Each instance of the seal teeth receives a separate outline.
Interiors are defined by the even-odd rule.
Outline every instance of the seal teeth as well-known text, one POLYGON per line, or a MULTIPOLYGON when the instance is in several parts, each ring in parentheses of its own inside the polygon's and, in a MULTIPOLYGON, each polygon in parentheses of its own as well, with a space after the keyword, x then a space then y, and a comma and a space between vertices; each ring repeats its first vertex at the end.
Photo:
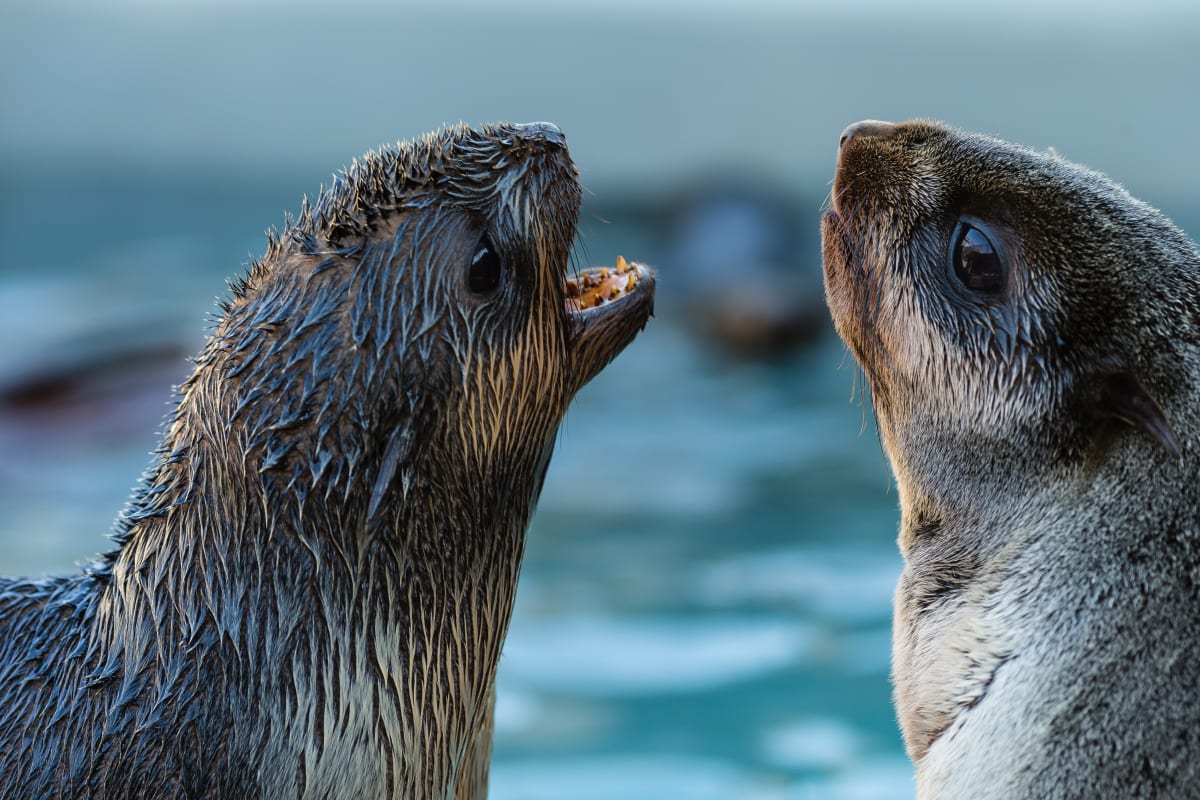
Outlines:
POLYGON ((596 267, 588 269, 565 280, 564 285, 570 307, 577 311, 598 307, 607 302, 615 301, 633 291, 639 284, 646 273, 634 262, 628 260, 623 256, 618 256, 613 267, 596 267))

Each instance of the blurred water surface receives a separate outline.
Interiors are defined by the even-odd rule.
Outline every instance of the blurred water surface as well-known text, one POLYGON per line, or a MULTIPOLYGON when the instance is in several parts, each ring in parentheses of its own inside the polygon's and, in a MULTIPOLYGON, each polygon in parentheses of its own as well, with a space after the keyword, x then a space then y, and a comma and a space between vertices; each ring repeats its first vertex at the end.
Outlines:
MULTIPOLYGON (((909 773, 897 743, 888 698, 888 603, 899 562, 892 543, 896 517, 882 458, 872 434, 859 435, 866 411, 851 399, 853 371, 832 335, 795 355, 761 363, 730 360, 696 341, 672 319, 656 319, 623 355, 579 395, 565 421, 532 530, 513 623, 501 666, 494 796, 500 798, 904 797, 909 773)), ((275 178, 214 188, 204 173, 180 173, 126 187, 121 173, 70 176, 70 189, 45 171, 11 169, 21 202, 0 201, 6 223, 26 231, 10 252, 29 266, 0 276, 0 335, 13 345, 0 356, 0 374, 19 375, 28 363, 66 351, 87 360, 161 339, 192 352, 238 258, 263 247, 256 224, 280 217, 275 178), (55 234, 55 208, 66 192, 91 211, 65 239, 55 234)), ((0 568, 9 573, 58 573, 107 546, 105 530, 144 466, 174 382, 187 372, 183 357, 152 358, 157 386, 126 362, 119 371, 128 382, 110 390, 133 405, 107 409, 105 389, 92 389, 87 404, 0 415, 0 568)), ((603 262, 653 239, 653 232, 630 221, 617 202, 609 213, 583 215, 587 250, 603 262)), ((662 275, 661 292, 671 292, 671 275, 662 275)))
MULTIPOLYGON (((579 249, 587 263, 611 263, 618 253, 655 263, 666 252, 659 228, 663 199, 690 181, 724 171, 793 195, 801 237, 796 260, 818 282, 816 232, 839 129, 856 118, 931 116, 1062 152, 1111 173, 1195 231, 1194 177, 1200 164, 1189 138, 1200 62, 1195 9, 1174 2, 1131 14, 1115 4, 985 5, 917 4, 911 12, 859 1, 844 11, 818 5, 755 3, 744 16, 711 2, 694 13, 678 4, 469 6, 448 26, 438 5, 236 6, 179 4, 6 4, 0 17, 0 386, 32 382, 38 389, 13 400, 0 418, 0 572, 59 573, 109 545, 103 536, 149 457, 160 421, 229 276, 265 247, 262 232, 363 149, 459 120, 552 118, 565 129, 588 186, 579 249), (87 373, 75 395, 44 375, 77 375, 87 373)), ((658 287, 664 313, 575 401, 563 428, 530 536, 512 628, 501 663, 493 794, 498 800, 687 798, 879 800, 912 797, 912 781, 889 706, 889 598, 901 564, 895 548, 896 498, 848 357, 829 329, 811 346, 766 360, 738 360, 695 339, 669 299, 687 288, 687 274, 662 269, 658 287)))

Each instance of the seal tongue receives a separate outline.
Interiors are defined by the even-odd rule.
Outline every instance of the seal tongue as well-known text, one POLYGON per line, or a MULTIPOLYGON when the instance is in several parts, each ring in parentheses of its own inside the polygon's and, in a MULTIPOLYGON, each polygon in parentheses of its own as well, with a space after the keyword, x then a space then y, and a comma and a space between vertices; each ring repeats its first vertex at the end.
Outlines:
POLYGON ((593 377, 633 340, 653 312, 655 281, 653 272, 646 266, 618 257, 615 267, 597 267, 584 270, 566 281, 565 288, 565 309, 570 319, 572 370, 577 390, 593 377))

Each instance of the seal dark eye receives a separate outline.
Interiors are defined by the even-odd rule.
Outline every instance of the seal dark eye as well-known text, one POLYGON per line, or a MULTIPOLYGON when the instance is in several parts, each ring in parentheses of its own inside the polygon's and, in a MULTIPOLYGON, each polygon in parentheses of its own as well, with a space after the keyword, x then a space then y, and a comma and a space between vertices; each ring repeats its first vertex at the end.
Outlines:
POLYGON ((489 294, 493 292, 499 287, 503 272, 503 264, 498 252, 487 234, 483 234, 473 256, 468 271, 468 287, 475 294, 489 294))
POLYGON ((956 275, 965 286, 977 292, 990 293, 999 292, 1003 284, 1003 265, 1000 257, 989 238, 978 228, 965 222, 960 222, 956 230, 951 256, 953 267, 956 275))

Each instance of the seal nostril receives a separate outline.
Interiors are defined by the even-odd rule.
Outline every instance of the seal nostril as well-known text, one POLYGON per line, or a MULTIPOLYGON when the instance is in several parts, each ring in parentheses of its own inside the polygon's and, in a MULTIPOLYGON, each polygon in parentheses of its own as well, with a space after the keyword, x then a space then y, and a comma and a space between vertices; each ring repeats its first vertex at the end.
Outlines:
POLYGON ((839 140, 839 149, 845 146, 848 142, 857 137, 869 136, 880 137, 891 135, 897 130, 897 126, 891 123, 877 120, 864 120, 852 124, 844 129, 839 140))

